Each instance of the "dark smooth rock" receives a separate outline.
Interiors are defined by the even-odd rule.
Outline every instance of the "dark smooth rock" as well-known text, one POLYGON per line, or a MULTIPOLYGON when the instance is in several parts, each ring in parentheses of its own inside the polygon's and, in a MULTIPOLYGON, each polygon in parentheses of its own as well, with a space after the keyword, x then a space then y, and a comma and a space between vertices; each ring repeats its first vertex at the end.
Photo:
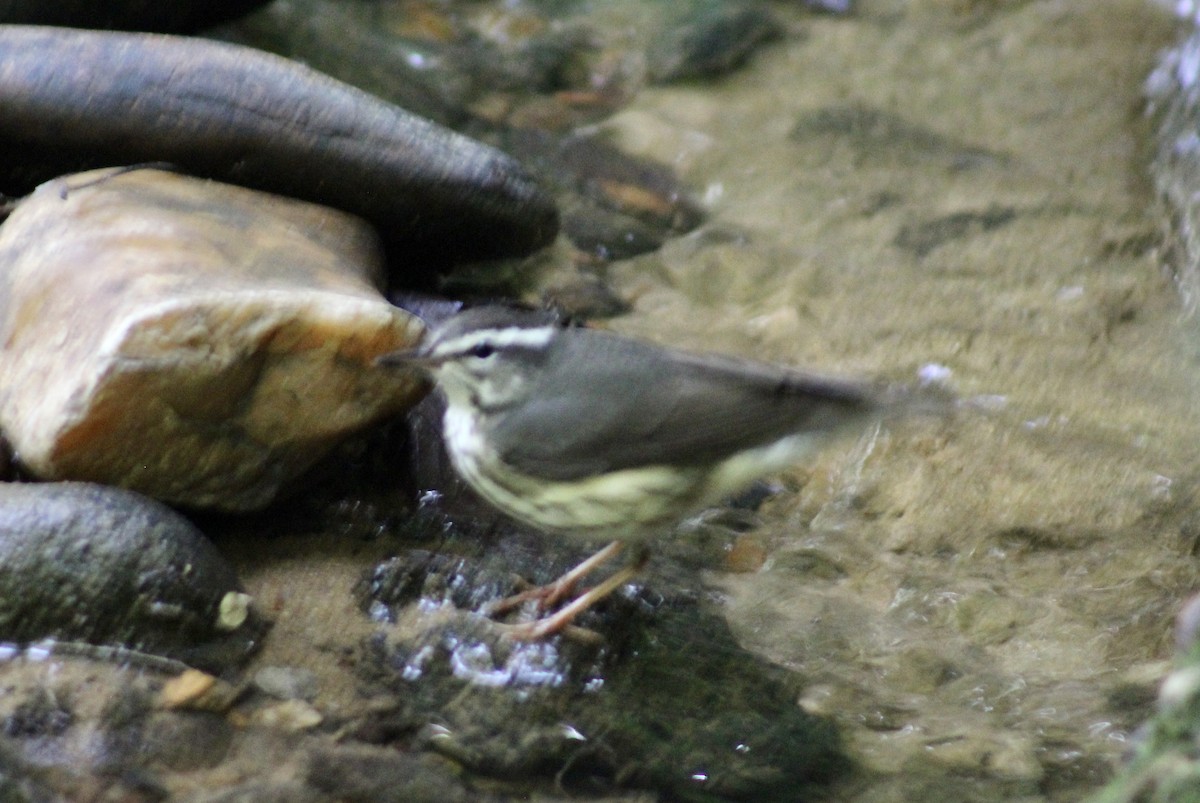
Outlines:
POLYGON ((24 643, 46 639, 116 646, 176 659, 217 672, 237 664, 257 648, 266 626, 249 605, 232 569, 193 525, 166 506, 130 491, 82 483, 34 484, 0 484, 0 641, 24 643))
POLYGON ((423 600, 436 605, 446 605, 469 610, 480 610, 487 604, 519 591, 518 577, 468 557, 413 548, 375 566, 357 589, 362 607, 367 610, 375 603, 380 603, 395 611, 408 604, 423 600))
POLYGON ((619 261, 655 251, 662 246, 667 238, 667 233, 652 227, 635 218, 609 210, 599 204, 587 202, 581 203, 564 203, 563 222, 564 232, 574 247, 595 262, 619 261))
POLYGON ((0 23, 6 23, 182 33, 193 31, 235 18, 266 4, 270 0, 176 0, 164 3, 149 3, 144 0, 43 0, 0 0, 0 23))
POLYGON ((624 788, 654 789, 670 800, 810 800, 817 787, 841 775, 848 766, 831 722, 807 714, 796 704, 801 686, 797 677, 739 648, 721 617, 697 595, 657 576, 636 593, 616 594, 578 620, 604 637, 601 645, 561 638, 529 643, 512 641, 491 621, 455 606, 478 609, 478 597, 462 589, 500 588, 508 575, 495 564, 495 552, 508 549, 494 546, 481 562, 419 553, 379 567, 360 602, 378 618, 384 606, 395 621, 367 644, 365 676, 394 694, 398 705, 373 724, 364 723, 358 737, 389 742, 399 737, 453 759, 476 773, 527 782, 532 778, 553 778, 568 791, 610 792, 624 788))
POLYGON ((440 124, 457 128, 469 118, 467 107, 475 95, 476 76, 463 74, 445 60, 445 44, 414 41, 396 35, 376 19, 379 4, 347 3, 328 0, 293 0, 269 5, 261 11, 213 32, 219 39, 264 50, 304 64, 440 124))
POLYGON ((543 294, 543 301, 548 307, 560 310, 569 317, 590 320, 613 318, 629 313, 632 309, 632 304, 620 295, 607 283, 598 277, 581 276, 569 282, 548 288, 543 294))
POLYGON ((299 64, 251 48, 184 37, 70 30, 29 26, 0 26, 0 149, 8 163, 0 166, 0 190, 10 195, 28 191, 33 184, 77 168, 164 160, 192 173, 317 202, 355 213, 375 224, 386 242, 404 253, 428 260, 471 260, 523 255, 552 241, 557 231, 557 207, 513 158, 299 64))

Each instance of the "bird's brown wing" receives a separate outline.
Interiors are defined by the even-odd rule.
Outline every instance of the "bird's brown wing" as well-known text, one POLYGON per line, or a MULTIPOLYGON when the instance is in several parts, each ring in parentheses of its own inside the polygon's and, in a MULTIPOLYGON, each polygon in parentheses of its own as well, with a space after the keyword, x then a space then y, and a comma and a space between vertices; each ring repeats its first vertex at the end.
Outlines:
POLYGON ((770 366, 717 357, 688 355, 598 332, 575 332, 576 337, 562 339, 551 359, 555 363, 533 390, 532 398, 500 419, 493 432, 503 460, 524 473, 549 479, 570 480, 620 469, 651 465, 700 465, 723 458, 750 446, 766 444, 799 430, 831 431, 871 413, 875 407, 875 388, 866 384, 815 377, 770 366))

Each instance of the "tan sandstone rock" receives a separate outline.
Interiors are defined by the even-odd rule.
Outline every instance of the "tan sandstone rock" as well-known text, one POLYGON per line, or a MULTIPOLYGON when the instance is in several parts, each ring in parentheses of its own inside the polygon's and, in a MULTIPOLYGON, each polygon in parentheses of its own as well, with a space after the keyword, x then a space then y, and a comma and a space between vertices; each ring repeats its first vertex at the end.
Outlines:
POLYGON ((96 171, 49 182, 24 201, 0 229, 0 423, 20 464, 39 478, 87 480, 128 487, 173 503, 228 510, 256 509, 270 502, 280 488, 324 455, 341 436, 407 406, 421 390, 413 376, 372 368, 375 356, 413 344, 422 331, 418 320, 386 302, 376 287, 382 269, 374 234, 361 220, 323 207, 156 170, 96 171))

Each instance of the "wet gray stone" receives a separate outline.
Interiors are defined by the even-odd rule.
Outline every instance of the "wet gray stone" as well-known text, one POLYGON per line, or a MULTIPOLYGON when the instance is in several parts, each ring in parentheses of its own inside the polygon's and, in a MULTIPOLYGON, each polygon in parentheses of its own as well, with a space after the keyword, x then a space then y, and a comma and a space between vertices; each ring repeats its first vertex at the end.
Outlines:
POLYGON ((547 307, 560 310, 569 317, 590 320, 613 318, 630 312, 633 306, 629 301, 618 295, 610 285, 598 277, 582 275, 563 284, 548 288, 543 294, 543 300, 547 307))
POLYGON ((392 621, 399 607, 422 600, 438 605, 446 604, 458 608, 476 611, 493 601, 517 592, 517 578, 471 557, 413 548, 374 567, 359 588, 363 610, 371 610, 373 602, 390 607, 392 621))
POLYGON ((0 29, 0 106, 6 111, 0 149, 23 157, 0 170, 0 190, 10 195, 28 191, 32 185, 73 170, 116 164, 167 161, 201 177, 216 178, 348 210, 371 221, 394 251, 422 260, 473 260, 525 254, 552 241, 558 229, 555 203, 513 158, 306 67, 251 48, 191 38, 4 25, 0 29))
MULTIPOLYGON (((488 585, 489 570, 460 557, 448 563, 417 558, 409 565, 409 582, 386 587, 377 583, 362 604, 378 616, 383 605, 394 622, 366 645, 365 677, 395 693, 398 708, 373 727, 375 737, 385 742, 407 732, 417 745, 447 755, 477 773, 508 779, 552 778, 569 790, 651 789, 675 799, 801 800, 847 768, 832 724, 799 709, 800 679, 739 649, 721 618, 696 596, 655 575, 646 587, 613 596, 577 621, 603 636, 601 644, 560 638, 530 643, 510 641, 496 623, 453 606, 455 595, 438 592, 406 604, 415 588, 438 589, 488 585), (449 577, 415 582, 414 565, 450 571, 449 577)), ((504 574, 492 578, 498 587, 504 574)))
POLYGON ((593 259, 603 262, 623 260, 654 251, 661 247, 666 240, 667 232, 653 227, 637 219, 605 208, 600 204, 580 199, 563 205, 563 230, 576 248, 593 259))
POLYGON ((472 107, 491 93, 520 96, 569 88, 572 79, 587 86, 577 75, 576 61, 593 47, 587 28, 558 19, 556 24, 533 25, 537 32, 530 32, 531 7, 496 9, 497 29, 504 31, 506 16, 520 20, 498 36, 499 43, 466 22, 467 16, 448 6, 426 7, 420 16, 380 4, 348 3, 332 0, 290 0, 274 3, 247 18, 214 31, 219 38, 262 48, 300 61, 414 112, 455 128, 465 126, 478 116, 472 107))
POLYGON ((166 506, 129 491, 82 483, 38 484, 0 484, 0 641, 24 643, 46 639, 118 646, 184 661, 216 672, 242 661, 257 647, 266 627, 250 605, 232 569, 193 525, 166 506))

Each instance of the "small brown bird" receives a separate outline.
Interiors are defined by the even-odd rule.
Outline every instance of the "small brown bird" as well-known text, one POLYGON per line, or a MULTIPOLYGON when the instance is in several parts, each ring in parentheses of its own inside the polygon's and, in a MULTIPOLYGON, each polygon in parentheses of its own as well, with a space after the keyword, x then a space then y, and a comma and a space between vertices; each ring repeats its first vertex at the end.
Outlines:
MULTIPOLYGON (((612 540, 608 546, 540 592, 549 606, 569 594, 579 579, 620 552, 627 541, 640 543, 664 533, 686 516, 736 493, 754 480, 787 467, 812 452, 824 439, 848 427, 861 426, 904 405, 911 394, 876 384, 819 377, 781 367, 712 355, 695 355, 593 329, 564 327, 554 314, 487 305, 462 311, 434 327, 418 350, 384 355, 381 364, 418 366, 430 372, 447 403, 443 421, 445 446, 456 470, 471 487, 502 512, 539 530, 569 537, 612 540)), ((634 577, 645 560, 636 560, 555 613, 514 630, 516 636, 534 638, 560 631, 578 614, 634 577)))

